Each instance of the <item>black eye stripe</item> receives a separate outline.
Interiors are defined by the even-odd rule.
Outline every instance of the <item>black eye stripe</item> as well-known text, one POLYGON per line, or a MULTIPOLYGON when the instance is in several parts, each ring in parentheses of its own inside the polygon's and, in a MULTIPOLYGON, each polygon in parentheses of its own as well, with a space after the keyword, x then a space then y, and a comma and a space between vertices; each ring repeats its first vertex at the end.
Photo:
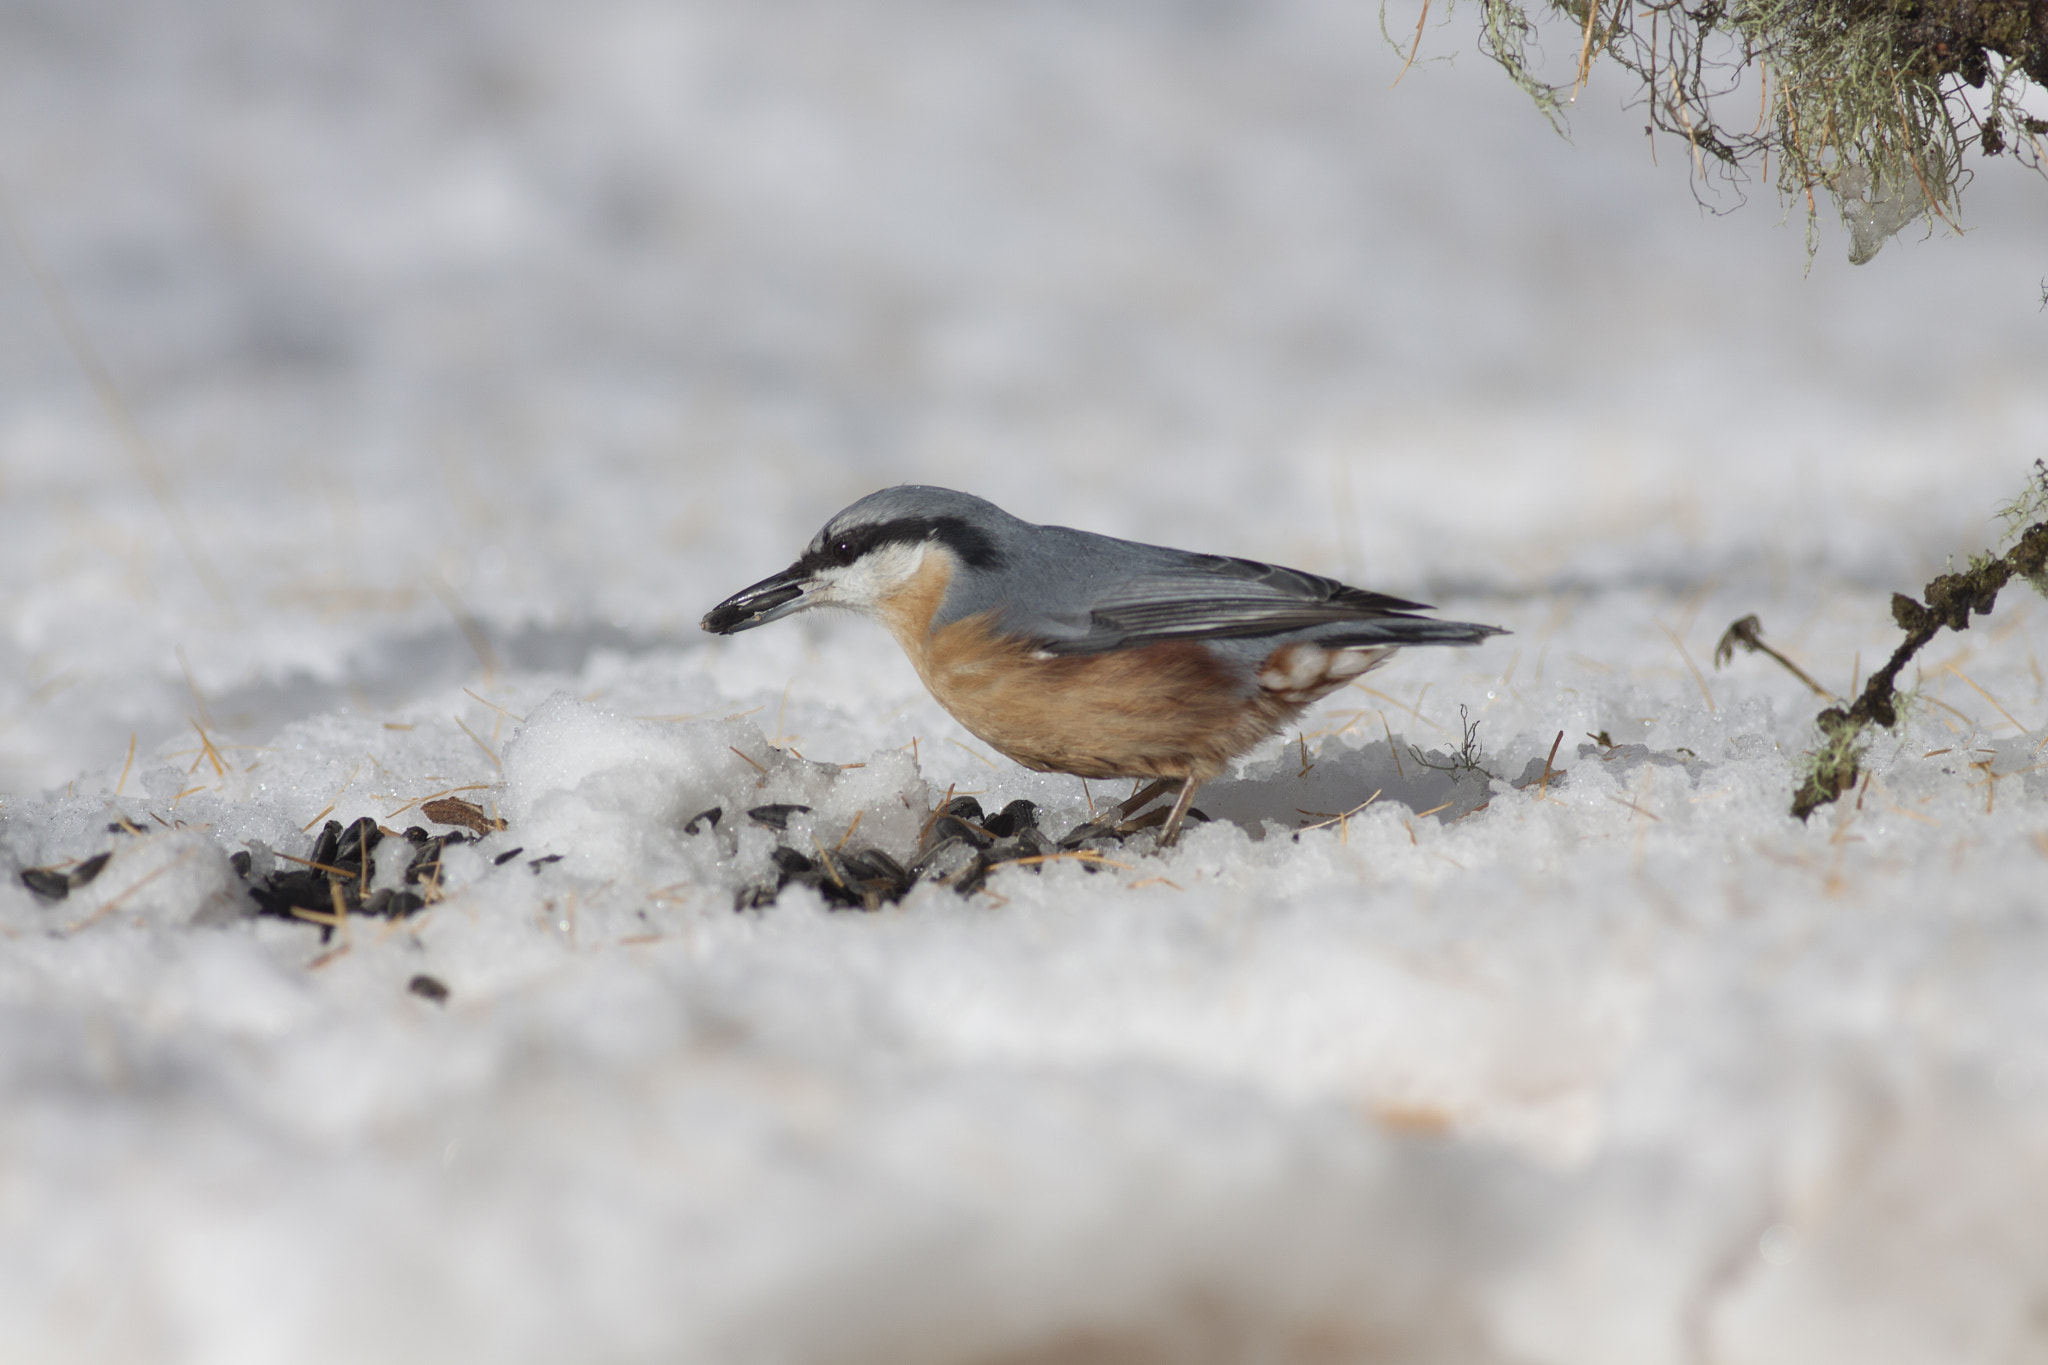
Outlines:
POLYGON ((905 518, 883 523, 851 527, 826 537, 817 549, 806 554, 798 566, 808 571, 849 564, 875 550, 891 544, 914 544, 935 539, 945 544, 962 560, 973 567, 987 569, 999 566, 1003 560, 989 535, 957 516, 929 518, 905 518))
POLYGON ((876 533, 886 528, 870 526, 853 528, 826 539, 818 550, 806 556, 806 561, 815 567, 832 566, 843 567, 856 561, 883 542, 876 533))

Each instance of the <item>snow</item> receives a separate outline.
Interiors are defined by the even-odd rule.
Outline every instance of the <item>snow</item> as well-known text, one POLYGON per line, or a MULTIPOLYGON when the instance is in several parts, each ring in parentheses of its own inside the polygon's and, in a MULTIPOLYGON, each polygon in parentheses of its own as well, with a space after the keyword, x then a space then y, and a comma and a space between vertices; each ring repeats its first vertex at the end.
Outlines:
MULTIPOLYGON (((2048 609, 2022 587, 1907 673, 1922 699, 1870 752, 1870 785, 1802 825, 1785 813, 1818 698, 1760 656, 1713 668, 1714 641, 1740 615, 1838 690, 1893 647, 1888 598, 1993 541, 1992 512, 2048 444, 2037 183, 1990 164, 1971 188, 1969 234, 1899 242, 1855 270, 1832 223, 1811 266, 1766 201, 1716 218, 1598 75, 1562 141, 1475 55, 1399 73, 1369 6, 790 4, 32 4, 0 16, 0 168, 10 213, 119 387, 145 448, 122 441, 17 248, 0 263, 0 1331, 8 1361, 952 1360, 2009 1361, 2040 1353, 2048 1291, 2048 903, 2048 701, 2034 636, 2048 609), (1036 802, 1055 836, 1123 792, 1002 762, 936 708, 886 634, 852 619, 802 618, 723 640, 695 629, 706 607, 784 564, 840 505, 903 480, 969 488, 1028 518, 1299 565, 1515 631, 1474 650, 1410 650, 1207 789, 1182 845, 997 870, 974 897, 931 884, 874 913, 833 909, 802 885, 751 911, 774 849, 880 848, 907 862, 946 794, 1036 802), (452 792, 506 826, 443 849, 436 904, 414 917, 323 926, 254 915, 247 887, 308 857, 325 821, 430 825, 417 804, 452 792), (51 900, 19 878, 105 854, 100 872, 51 900), (1465 710, 1487 773, 1448 773, 1465 710), (744 812, 804 804, 779 834, 744 812)), ((371 887, 405 888, 402 841, 377 852, 371 887)), ((1431 25, 1429 53, 1467 48, 1473 17, 1431 25)))

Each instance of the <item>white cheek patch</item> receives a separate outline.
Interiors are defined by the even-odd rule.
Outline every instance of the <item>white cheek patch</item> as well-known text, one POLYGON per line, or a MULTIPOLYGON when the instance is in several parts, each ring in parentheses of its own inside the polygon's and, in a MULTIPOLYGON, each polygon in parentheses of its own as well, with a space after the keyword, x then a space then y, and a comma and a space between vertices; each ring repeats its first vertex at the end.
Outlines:
POLYGON ((851 565, 829 567, 817 573, 808 594, 816 603, 861 611, 874 611, 915 576, 924 559, 925 545, 921 542, 889 544, 867 553, 851 565))

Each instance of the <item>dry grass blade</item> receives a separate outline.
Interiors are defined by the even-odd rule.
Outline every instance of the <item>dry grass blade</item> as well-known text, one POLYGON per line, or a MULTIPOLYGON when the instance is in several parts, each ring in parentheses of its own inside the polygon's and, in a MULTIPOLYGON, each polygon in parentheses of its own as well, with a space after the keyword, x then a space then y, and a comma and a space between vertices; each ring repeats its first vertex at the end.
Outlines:
POLYGON ((1677 650, 1699 688, 1711 714, 1716 711, 1715 703, 1703 675, 1694 662, 1680 637, 1661 621, 1656 621, 1657 626, 1666 636, 1677 650))
POLYGON ((491 750, 488 744, 467 727, 460 717, 456 715, 455 722, 462 731, 470 738, 492 763, 502 771, 502 763, 497 754, 491 750))
POLYGON ((465 686, 462 690, 473 699, 504 717, 521 724, 525 723, 526 718, 511 712, 498 704, 490 701, 473 690, 465 686))
POLYGON ((848 829, 834 847, 835 852, 844 848, 845 844, 851 839, 858 828, 864 815, 864 811, 857 811, 855 816, 848 829))
POLYGON ((317 971, 352 952, 352 943, 344 942, 321 953, 306 964, 306 971, 317 971))
POLYGON ((993 770, 998 766, 994 762, 970 746, 958 740, 949 737, 947 741, 974 757, 993 770))
POLYGON ((1430 7, 1429 0, 1425 0, 1417 21, 1414 40, 1401 69, 1391 87, 1398 86, 1415 60, 1419 52, 1430 7))
POLYGON ((196 771, 200 761, 207 762, 214 770, 217 777, 224 777, 226 773, 226 766, 220 753, 198 720, 190 721, 201 740, 201 751, 199 757, 195 759, 192 769, 187 771, 196 771))
POLYGON ((1576 73, 1570 97, 1567 102, 1575 103, 1578 95, 1584 88, 1589 78, 1594 44, 1594 34, 1600 10, 1599 0, 1584 0, 1585 14, 1576 73))
POLYGON ((353 871, 337 866, 281 853, 273 854, 280 859, 337 876, 353 880, 358 875, 353 871))
POLYGON ((1397 708, 1409 712, 1418 723, 1424 724, 1442 733, 1445 728, 1421 713, 1420 704, 1433 684, 1425 684, 1413 704, 1402 703, 1397 698, 1361 683, 1353 682, 1352 686, 1397 708))
POLYGON ((1945 670, 1950 673, 1976 692, 1994 707, 2004 719, 2023 734, 2030 728, 2017 720, 2000 702, 1981 686, 1977 684, 1952 663, 1943 666, 1945 670))
POLYGON ((127 754, 121 774, 113 795, 119 797, 131 770, 137 742, 136 732, 132 732, 127 750, 127 754))
POLYGON ((956 784, 949 784, 946 796, 943 801, 933 808, 920 829, 918 842, 921 846, 934 824, 944 813, 955 797, 956 784))
POLYGON ((68 926, 64 932, 68 934, 74 934, 113 912, 138 891, 161 876, 185 864, 194 856, 196 850, 189 850, 145 875, 90 913, 68 926))
POLYGON ((834 860, 814 833, 810 838, 818 855, 819 862, 834 884, 843 891, 847 890, 846 885, 838 870, 834 860))
POLYGON ((1321 829, 1347 821, 1375 802, 1382 795, 1383 789, 1376 791, 1364 801, 1350 809, 1314 823, 1300 827, 1294 832, 1301 833, 1321 829))
POLYGON ((1662 822, 1660 817, 1635 802, 1619 796, 1610 795, 1606 799, 1627 807, 1633 812, 1641 814, 1652 820, 1662 822))

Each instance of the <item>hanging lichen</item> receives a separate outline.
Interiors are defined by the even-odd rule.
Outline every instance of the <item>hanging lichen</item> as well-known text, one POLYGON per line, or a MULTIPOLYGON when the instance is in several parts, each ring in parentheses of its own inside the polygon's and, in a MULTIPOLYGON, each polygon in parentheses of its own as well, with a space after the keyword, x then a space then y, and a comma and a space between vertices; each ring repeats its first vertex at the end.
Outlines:
POLYGON ((1851 236, 1850 260, 1864 263, 1897 231, 1915 221, 1956 223, 1968 155, 2009 156, 2038 172, 2043 169, 2048 122, 2026 113, 2019 100, 2029 86, 2048 88, 2048 0, 1709 0, 1645 5, 1624 0, 1481 0, 1482 46, 1554 121, 1584 86, 1599 56, 1618 63, 1642 83, 1639 99, 1654 129, 1682 140, 1699 180, 1770 178, 1788 202, 1806 206, 1810 251, 1821 198, 1831 198, 1851 236), (1578 37, 1572 80, 1558 84, 1537 73, 1531 57, 1540 19, 1569 19, 1578 37))

